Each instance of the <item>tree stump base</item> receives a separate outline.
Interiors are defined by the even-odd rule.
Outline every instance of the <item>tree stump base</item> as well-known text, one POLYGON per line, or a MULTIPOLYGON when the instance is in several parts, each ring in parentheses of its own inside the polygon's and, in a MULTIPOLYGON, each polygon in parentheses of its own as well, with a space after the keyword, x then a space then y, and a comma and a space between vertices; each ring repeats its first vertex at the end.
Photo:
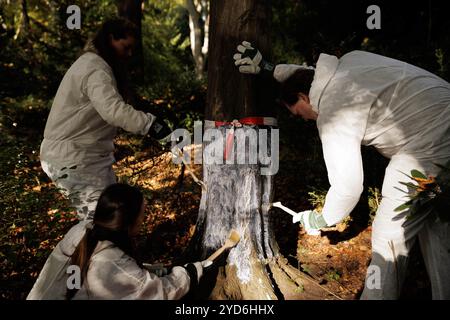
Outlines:
MULTIPOLYGON (((210 161, 208 152, 204 152, 203 177, 206 188, 203 190, 195 232, 191 242, 189 256, 196 256, 203 260, 224 244, 232 229, 236 230, 241 236, 239 243, 229 251, 226 267, 219 267, 216 279, 209 279, 212 283, 211 293, 207 298, 217 300, 223 299, 244 300, 301 299, 329 299, 333 297, 314 280, 290 265, 280 252, 275 238, 269 213, 273 194, 273 175, 264 175, 262 169, 271 165, 270 163, 240 164, 236 161, 239 154, 246 154, 246 160, 250 158, 249 154, 253 149, 247 144, 235 140, 233 144, 235 161, 231 163, 216 164, 210 161)), ((254 126, 243 126, 234 129, 236 134, 240 131, 246 134, 251 130, 260 130, 254 126)), ((258 148, 263 143, 267 143, 265 150, 271 150, 271 136, 273 132, 269 130, 267 141, 259 142, 258 148)), ((227 137, 228 126, 217 128, 223 137, 227 137)), ((206 148, 211 142, 205 142, 204 151, 206 148)))

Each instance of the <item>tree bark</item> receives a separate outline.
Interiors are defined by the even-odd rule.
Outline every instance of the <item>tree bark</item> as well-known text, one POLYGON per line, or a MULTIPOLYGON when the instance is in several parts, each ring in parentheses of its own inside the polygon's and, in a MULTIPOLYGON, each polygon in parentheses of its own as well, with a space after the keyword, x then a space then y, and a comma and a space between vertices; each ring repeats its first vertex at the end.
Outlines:
MULTIPOLYGON (((210 299, 306 299, 310 298, 321 299, 327 296, 320 288, 298 270, 289 265, 280 253, 272 228, 269 213, 273 195, 273 175, 263 175, 261 169, 265 166, 261 162, 240 164, 211 164, 205 151, 210 142, 204 142, 203 165, 203 178, 207 190, 203 190, 195 232, 188 253, 192 260, 193 254, 205 259, 225 242, 232 228, 240 234, 240 242, 229 253, 225 267, 219 267, 213 277, 206 280, 213 283, 207 294, 210 299)), ((260 77, 240 74, 234 63, 233 56, 239 43, 243 40, 249 41, 258 48, 266 59, 270 59, 270 26, 271 16, 269 1, 247 0, 211 1, 211 16, 206 119, 225 121, 251 116, 267 117, 274 115, 274 90, 273 83, 260 77)), ((233 143, 234 157, 241 152, 250 158, 251 146, 239 145, 235 139, 233 143)), ((246 134, 253 130, 260 132, 268 127, 258 126, 244 126, 234 128, 236 136, 239 132, 246 134)), ((268 141, 258 141, 258 148, 264 147, 270 151, 274 132, 270 127, 268 141)), ((219 131, 225 137, 231 126, 220 126, 219 131)))
POLYGON ((274 109, 273 86, 270 82, 262 78, 240 74, 234 64, 233 55, 236 51, 236 46, 244 40, 251 42, 261 51, 265 59, 270 60, 271 56, 270 26, 271 14, 269 5, 270 1, 262 1, 248 0, 238 1, 232 0, 230 1, 212 1, 210 16, 210 37, 208 77, 208 90, 206 118, 211 119, 231 120, 236 117, 241 118, 249 115, 256 116, 271 116, 275 114, 274 109))
POLYGON ((142 7, 143 3, 142 0, 117 0, 118 16, 128 19, 136 25, 138 29, 138 35, 136 40, 136 44, 131 64, 132 68, 134 74, 136 79, 141 82, 143 81, 144 73, 144 59, 143 55, 142 32, 142 7))

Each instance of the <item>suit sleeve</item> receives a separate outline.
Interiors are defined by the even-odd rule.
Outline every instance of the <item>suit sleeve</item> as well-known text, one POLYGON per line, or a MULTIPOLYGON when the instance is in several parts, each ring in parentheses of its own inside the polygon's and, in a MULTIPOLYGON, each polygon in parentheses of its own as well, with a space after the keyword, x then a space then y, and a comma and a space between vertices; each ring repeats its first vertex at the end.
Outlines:
POLYGON ((322 213, 327 225, 333 225, 340 222, 351 213, 358 202, 363 189, 363 171, 360 141, 353 137, 349 137, 341 134, 337 134, 333 136, 324 136, 322 139, 323 152, 329 178, 330 187, 327 193, 322 213))
POLYGON ((95 264, 91 264, 88 275, 89 285, 89 289, 97 299, 114 299, 137 300, 177 300, 183 297, 189 291, 190 285, 190 278, 186 271, 183 267, 174 267, 169 275, 160 277, 139 266, 134 259, 124 255, 121 259, 113 261, 103 260, 96 260, 95 264))
POLYGON ((111 74, 99 68, 87 76, 85 83, 85 91, 96 111, 97 111, 104 121, 113 126, 121 128, 129 132, 143 135, 147 134, 155 118, 152 114, 143 112, 136 110, 130 105, 126 104, 117 89, 115 80, 111 74))
MULTIPOLYGON (((333 225, 340 222, 349 215, 359 201, 363 188, 364 175, 361 151, 361 145, 366 129, 368 116, 370 109, 370 103, 359 102, 360 93, 356 91, 353 95, 337 94, 330 95, 319 107, 318 127, 323 149, 323 154, 327 170, 330 187, 326 196, 324 207, 322 213, 324 218, 328 225, 333 225)), ((343 92, 344 88, 338 84, 331 92, 343 92)))

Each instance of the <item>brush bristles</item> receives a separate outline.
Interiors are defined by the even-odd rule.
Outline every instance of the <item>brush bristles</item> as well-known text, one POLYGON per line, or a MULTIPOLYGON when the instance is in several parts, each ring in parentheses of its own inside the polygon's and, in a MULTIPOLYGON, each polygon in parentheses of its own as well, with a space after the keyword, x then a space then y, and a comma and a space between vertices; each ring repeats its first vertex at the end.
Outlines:
POLYGON ((234 243, 236 244, 240 241, 240 237, 239 233, 235 230, 232 230, 230 234, 229 239, 230 240, 234 243))

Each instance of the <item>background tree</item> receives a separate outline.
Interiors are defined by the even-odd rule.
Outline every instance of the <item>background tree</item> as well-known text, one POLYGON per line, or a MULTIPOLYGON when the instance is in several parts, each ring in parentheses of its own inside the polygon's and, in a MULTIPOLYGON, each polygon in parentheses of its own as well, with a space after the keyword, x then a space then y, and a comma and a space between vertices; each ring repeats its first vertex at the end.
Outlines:
POLYGON ((185 0, 185 6, 189 15, 190 45, 195 65, 196 74, 200 78, 204 76, 208 51, 209 27, 209 0, 185 0))
POLYGON ((23 27, 25 32, 29 32, 30 27, 30 23, 28 14, 27 1, 25 0, 21 0, 22 14, 23 27))

